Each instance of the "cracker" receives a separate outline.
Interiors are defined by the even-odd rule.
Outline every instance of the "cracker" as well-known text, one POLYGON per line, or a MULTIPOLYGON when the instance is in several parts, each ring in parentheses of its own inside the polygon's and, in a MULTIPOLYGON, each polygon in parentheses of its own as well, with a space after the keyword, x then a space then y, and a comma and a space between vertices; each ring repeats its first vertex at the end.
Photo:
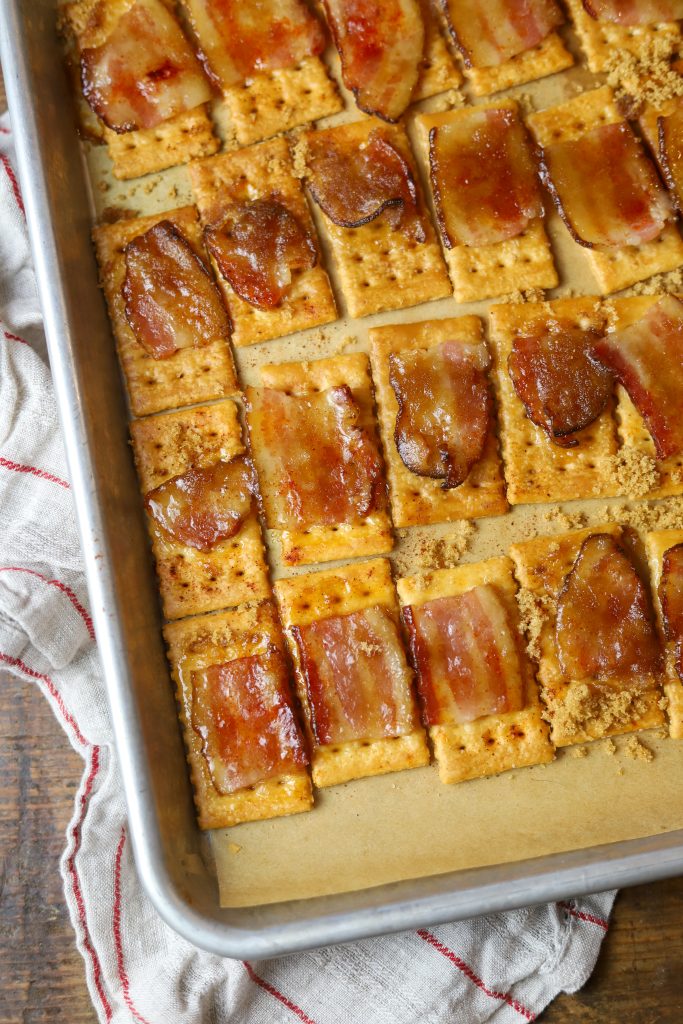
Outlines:
POLYGON ((310 712, 305 685, 299 665, 298 647, 291 633, 291 627, 305 625, 331 616, 344 615, 379 605, 385 606, 398 618, 398 609, 389 562, 385 559, 376 559, 316 573, 311 573, 275 582, 275 592, 289 645, 296 667, 297 692, 303 712, 312 752, 311 766, 314 784, 322 788, 354 779, 429 764, 429 752, 422 728, 404 736, 371 741, 357 741, 320 747, 316 745, 310 722, 310 712))
MULTIPOLYGON (((469 723, 436 725, 428 727, 439 769, 441 779, 445 784, 496 774, 507 770, 553 761, 554 751, 548 737, 548 727, 542 717, 538 691, 532 667, 521 648, 520 642, 519 660, 524 683, 524 707, 518 711, 486 716, 469 723)), ((513 575, 513 562, 504 556, 455 568, 435 570, 427 574, 399 579, 396 584, 401 605, 420 605, 438 598, 460 594, 483 584, 493 585, 506 606, 513 631, 519 631, 519 615, 515 599, 517 588, 513 575)))
MULTIPOLYGON (((204 225, 209 225, 220 220, 225 205, 250 199, 269 197, 275 193, 315 240, 316 234, 300 182, 293 174, 293 165, 285 138, 277 138, 233 153, 226 153, 191 165, 189 169, 190 180, 204 225)), ((233 343, 238 347, 281 337, 308 328, 332 322, 338 317, 328 277, 319 260, 313 268, 294 273, 290 290, 278 307, 270 310, 259 309, 240 298, 220 272, 215 268, 233 323, 233 343)))
POLYGON ((638 57, 644 56, 649 46, 656 41, 662 40, 665 36, 671 38, 672 50, 680 39, 680 29, 677 23, 671 22, 642 26, 625 26, 598 21, 590 16, 585 9, 582 0, 565 0, 582 49, 585 54, 589 69, 594 72, 604 71, 615 51, 626 51, 638 57))
POLYGON ((508 500, 513 504, 611 496, 620 493, 612 469, 612 460, 618 450, 612 401, 596 420, 577 434, 579 445, 575 448, 563 448, 550 441, 545 432, 528 418, 523 404, 517 396, 507 369, 508 360, 516 334, 538 318, 558 317, 580 325, 601 328, 605 320, 596 298, 587 297, 556 300, 545 303, 505 304, 493 306, 490 312, 490 336, 494 361, 494 380, 497 394, 501 441, 508 500))
POLYGON ((552 32, 542 41, 534 47, 495 67, 476 68, 472 67, 464 69, 472 91, 475 96, 489 95, 554 74, 573 65, 574 59, 565 47, 560 37, 556 32, 552 32))
POLYGON ((542 537, 512 545, 510 553, 515 563, 517 577, 522 587, 537 603, 542 622, 537 628, 540 654, 538 672, 542 700, 546 706, 545 715, 551 726, 551 741, 560 747, 618 734, 658 727, 662 724, 663 715, 659 705, 661 694, 655 687, 645 690, 636 686, 631 679, 614 679, 611 687, 625 703, 621 709, 599 708, 594 716, 580 720, 572 714, 572 709, 587 688, 585 683, 565 679, 560 665, 555 644, 556 603, 566 575, 572 568, 584 539, 592 534, 605 533, 620 539, 622 528, 614 523, 549 537, 542 537))
POLYGON ((676 530, 664 530, 647 533, 645 542, 651 576, 654 602, 660 634, 666 653, 666 677, 663 688, 668 701, 669 730, 672 738, 683 739, 683 685, 675 666, 674 643, 666 640, 661 606, 658 591, 662 573, 663 558, 666 550, 683 542, 683 529, 676 530))
MULTIPOLYGON (((155 558, 164 613, 170 619, 206 612, 268 597, 270 589, 261 533, 256 512, 254 508, 237 534, 220 542, 211 551, 201 551, 174 539, 148 516, 148 524, 155 558)), ((226 461, 245 452, 236 403, 229 401, 150 417, 131 423, 131 432, 142 492, 146 493, 168 480, 187 471, 190 467, 201 468, 208 467, 221 459, 226 461)))
MULTIPOLYGON (((519 290, 556 287, 559 281, 542 218, 537 218, 530 222, 524 231, 516 237, 492 244, 479 246, 455 245, 450 249, 444 246, 443 250, 453 285, 455 299, 460 302, 469 302, 502 295, 519 290)), ((429 168, 429 133, 432 128, 446 125, 470 115, 471 107, 441 113, 420 115, 415 119, 424 166, 429 168)), ((507 99, 481 105, 478 109, 509 109, 519 116, 519 108, 514 100, 507 99)))
POLYGON ((378 415, 384 450, 393 521, 397 527, 444 522, 460 519, 504 514, 508 508, 494 424, 491 429, 483 456, 460 486, 448 490, 443 488, 442 481, 420 476, 407 469, 397 451, 394 435, 398 406, 389 378, 389 354, 409 349, 428 349, 454 338, 474 343, 482 338, 481 321, 476 315, 373 328, 369 331, 370 355, 378 405, 378 415))
MULTIPOLYGON (((329 240, 340 288, 350 316, 359 317, 385 310, 400 309, 451 295, 451 288, 435 234, 424 203, 405 131, 402 127, 383 125, 382 131, 402 154, 413 171, 418 192, 418 205, 426 239, 421 243, 407 237, 400 227, 393 228, 383 213, 367 224, 354 228, 345 228, 334 223, 320 210, 319 214, 329 240)), ((332 137, 360 146, 377 126, 371 118, 324 130, 332 137)), ((304 148, 309 133, 301 137, 304 148)))
POLYGON ((308 57, 294 67, 277 69, 267 73, 256 74, 241 85, 228 88, 224 93, 224 101, 235 137, 240 146, 247 146, 336 113, 344 108, 335 84, 329 79, 324 63, 317 57, 308 57))
POLYGON ((268 653, 275 649, 284 653, 284 646, 275 607, 270 601, 259 604, 246 605, 235 610, 183 620, 166 626, 164 630, 177 697, 200 827, 206 829, 227 827, 243 822, 281 816, 309 810, 313 803, 310 779, 305 771, 289 773, 226 795, 218 793, 213 784, 201 747, 201 738, 191 725, 192 705, 191 673, 239 658, 268 653))
POLYGON ((236 393, 239 389, 228 338, 220 339, 199 348, 182 348, 168 358, 156 359, 138 342, 127 321, 124 301, 121 291, 126 271, 123 249, 127 243, 162 220, 168 220, 175 225, 205 263, 209 264, 195 207, 188 206, 176 210, 95 227, 93 234, 100 270, 101 283, 105 294, 133 415, 139 416, 193 403, 220 398, 236 393))
MULTIPOLYGON (((618 384, 617 389, 617 414, 619 438, 625 449, 637 451, 641 457, 655 463, 658 482, 645 496, 649 498, 658 498, 674 495, 683 494, 683 453, 678 453, 661 460, 657 459, 655 445, 642 417, 632 402, 625 389, 618 384)), ((616 330, 624 329, 642 317, 650 307, 660 299, 661 295, 644 295, 611 300, 607 307, 611 327, 616 330)))
POLYGON ((442 32, 439 19, 431 0, 421 0, 422 15, 425 28, 424 54, 418 80, 413 93, 411 102, 417 102, 451 89, 456 89, 462 84, 463 76, 449 48, 442 32))
MULTIPOLYGON (((657 238, 637 246, 626 246, 620 249, 596 248, 590 249, 577 244, 588 263, 603 295, 618 291, 654 275, 675 269, 683 263, 683 242, 674 224, 668 224, 657 238)), ((618 123, 624 120, 618 109, 612 90, 608 85, 579 95, 558 106, 530 115, 527 122, 540 146, 546 146, 553 142, 573 140, 599 125, 618 123)))
MULTIPOLYGON (((394 542, 390 519, 386 511, 376 511, 357 523, 340 523, 333 526, 315 525, 301 531, 275 530, 284 562, 289 565, 306 564, 385 553, 391 550, 394 542)), ((261 367, 261 383, 263 387, 303 394, 346 384, 350 387, 360 408, 361 415, 359 425, 377 440, 368 357, 361 352, 308 362, 268 365, 261 367)), ((253 458, 260 480, 267 480, 267 461, 260 449, 258 437, 254 437, 251 422, 253 458)), ((269 525, 277 521, 275 497, 267 486, 261 486, 266 519, 269 525)), ((253 389, 246 388, 247 398, 253 389)))

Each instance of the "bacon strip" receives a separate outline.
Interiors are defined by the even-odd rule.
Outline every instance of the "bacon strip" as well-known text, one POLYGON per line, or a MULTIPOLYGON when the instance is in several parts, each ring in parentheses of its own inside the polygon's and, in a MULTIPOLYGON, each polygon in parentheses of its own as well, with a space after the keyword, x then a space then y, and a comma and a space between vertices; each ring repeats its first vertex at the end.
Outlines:
POLYGON ((444 479, 444 488, 456 487, 464 481, 472 468, 482 457, 490 429, 491 401, 485 370, 491 365, 485 343, 471 344, 455 341, 448 341, 429 350, 392 353, 389 358, 390 379, 399 407, 394 436, 398 452, 405 466, 412 472, 422 476, 444 479))
POLYGON ((466 66, 483 67, 497 66, 541 43, 553 29, 563 23, 564 16, 555 0, 440 0, 454 43, 462 53, 466 66))
POLYGON ((253 3, 242 0, 181 0, 198 46, 200 59, 213 82, 223 90, 242 83, 258 73, 266 73, 279 69, 293 67, 308 57, 319 55, 325 47, 325 37, 322 26, 302 0, 259 0, 253 3))
POLYGON ((683 17, 683 0, 583 0, 584 7, 589 15, 595 19, 627 26, 645 25, 659 23, 671 22, 683 17))
POLYGON ((148 511, 157 524, 179 542, 202 551, 210 551, 218 544, 236 534, 251 511, 255 485, 252 466, 245 457, 238 456, 227 462, 222 461, 203 469, 194 468, 167 481, 146 495, 145 504, 148 511))
POLYGON ((560 664, 566 680, 588 680, 609 681, 615 677, 648 677, 659 669, 661 656, 653 622, 652 612, 647 592, 630 558, 610 534, 592 534, 584 540, 572 569, 566 577, 558 599, 555 638, 560 664))
POLYGON ((601 335, 596 329, 584 329, 569 321, 538 319, 515 338, 508 362, 508 371, 517 395, 524 404, 529 419, 544 430, 552 442, 564 447, 575 447, 579 442, 574 434, 588 426, 601 414, 611 394, 613 383, 611 372, 598 364, 592 357, 594 347, 601 335))
POLYGON ((438 221, 444 243, 449 249, 458 244, 476 246, 496 243, 516 236, 523 232, 531 220, 544 214, 536 165, 525 129, 513 109, 505 108, 480 110, 473 108, 447 125, 432 128, 429 135, 430 175, 438 221))
POLYGON ((380 129, 373 129, 365 144, 359 147, 352 140, 343 140, 328 132, 310 137, 308 145, 308 178, 310 191, 314 200, 334 223, 344 227, 358 227, 371 221, 383 214, 393 227, 400 227, 408 236, 423 242, 425 235, 417 204, 417 192, 414 177, 404 157, 380 129))
POLYGON ((596 127, 574 140, 555 142, 543 148, 541 160, 541 176, 574 240, 589 249, 595 246, 619 247, 641 244, 656 238, 672 215, 671 205, 654 168, 626 121, 596 127))
POLYGON ((99 46, 84 49, 81 54, 81 77, 84 96, 95 114, 111 129, 119 133, 153 127, 170 118, 211 100, 211 90, 199 64, 174 17, 160 0, 138 0, 121 16, 105 42, 99 46))
POLYGON ((658 139, 658 156, 663 175, 676 209, 680 212, 683 206, 683 101, 679 100, 676 105, 675 109, 669 116, 659 117, 657 121, 658 139))
POLYGON ((266 654, 241 658, 192 673, 192 728, 202 739, 202 752, 217 793, 226 795, 285 774, 301 772, 308 762, 292 706, 285 662, 279 651, 266 654))
POLYGON ((611 370, 624 387, 643 418, 652 437, 658 458, 663 459, 683 451, 683 303, 672 295, 665 295, 645 313, 640 320, 626 328, 607 335, 596 344, 594 350, 598 359, 611 370))
POLYGON ((417 725, 411 689, 412 678, 401 643, 397 625, 390 611, 385 606, 376 606, 353 613, 324 619, 292 629, 297 646, 310 709, 312 731, 319 746, 360 740, 370 741, 412 733, 417 725))
POLYGON ((342 78, 347 88, 353 92, 360 109, 394 123, 407 107, 418 79, 423 53, 425 31, 419 2, 415 0, 324 0, 327 16, 342 63, 342 78))
POLYGON ((295 216, 275 195, 269 197, 225 206, 221 221, 205 229, 206 244, 216 261, 220 270, 240 297, 257 308, 270 309, 279 306, 291 287, 293 271, 310 269, 317 263, 317 250, 314 241, 295 216))
POLYGON ((382 466, 376 442, 359 423, 360 409, 349 386, 343 385, 312 394, 294 395, 272 389, 248 389, 248 419, 252 443, 259 453, 259 470, 271 528, 295 530, 314 525, 332 525, 342 523, 357 523, 373 512, 384 507, 386 499, 382 476, 382 466))
POLYGON ((166 358, 183 348, 198 348, 229 336, 230 325, 217 288, 206 266, 183 235, 170 221, 163 220, 129 242, 124 251, 126 272, 122 290, 127 320, 137 339, 156 360, 166 358))
POLYGON ((497 715, 519 710, 524 706, 524 686, 521 672, 518 642, 510 624, 507 610, 493 585, 484 584, 461 594, 434 599, 422 605, 405 607, 403 611, 417 673, 417 682, 425 725, 459 725, 490 715, 497 715))
POLYGON ((665 551, 662 566, 662 573, 658 590, 662 610, 666 639, 674 644, 675 664, 678 675, 683 681, 683 544, 679 544, 665 551))

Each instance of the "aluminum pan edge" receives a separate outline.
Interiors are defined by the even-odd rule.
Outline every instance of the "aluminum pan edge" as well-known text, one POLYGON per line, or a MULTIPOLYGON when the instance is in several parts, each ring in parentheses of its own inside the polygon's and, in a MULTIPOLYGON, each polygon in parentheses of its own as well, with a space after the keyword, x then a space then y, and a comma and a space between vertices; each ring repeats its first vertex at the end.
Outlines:
POLYGON ((90 227, 86 184, 70 112, 73 108, 54 35, 55 0, 1 0, 0 5, 0 51, 10 108, 22 131, 15 134, 19 172, 86 569, 92 611, 111 709, 129 816, 130 831, 140 879, 157 910, 167 923, 191 942, 217 954, 232 957, 266 957, 416 927, 683 874, 683 831, 504 865, 392 884, 361 892, 250 909, 232 910, 218 908, 214 881, 206 871, 186 868, 188 853, 198 852, 198 841, 171 691, 160 636, 156 597, 145 532, 127 440, 122 392, 88 236, 90 227), (131 577, 135 584, 137 604, 129 606, 131 577), (158 718, 156 732, 150 732, 150 719, 158 718), (107 340, 99 349, 92 338, 107 340))

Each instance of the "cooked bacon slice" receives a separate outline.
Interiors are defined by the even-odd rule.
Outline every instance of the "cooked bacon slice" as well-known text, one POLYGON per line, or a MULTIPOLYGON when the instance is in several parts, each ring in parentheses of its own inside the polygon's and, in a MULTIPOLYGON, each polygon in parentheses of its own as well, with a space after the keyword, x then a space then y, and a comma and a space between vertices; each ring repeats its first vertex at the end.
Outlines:
POLYGON ((137 339, 156 360, 166 358, 183 348, 198 348, 230 335, 230 325, 217 288, 206 266, 179 230, 169 221, 163 220, 129 242, 124 251, 126 270, 122 291, 128 323, 137 339))
POLYGON ((683 451, 683 303, 672 295, 665 295, 645 313, 639 321, 599 340, 594 349, 597 358, 612 371, 623 386, 643 418, 652 437, 658 458, 663 459, 683 451))
POLYGON ((301 772, 308 762, 290 699, 287 668, 281 653, 273 652, 238 659, 192 672, 192 728, 202 739, 202 752, 214 786, 218 793, 225 795, 285 774, 301 772))
POLYGON ((473 108, 447 125, 432 128, 429 136, 430 174, 438 221, 444 243, 449 249, 458 244, 474 246, 496 243, 520 235, 531 220, 544 214, 535 160, 526 131, 515 112, 508 108, 482 110, 473 108))
POLYGON ((308 57, 319 55, 325 47, 325 36, 321 25, 303 0, 262 0, 247 2, 243 0, 181 0, 198 45, 200 56, 207 72, 218 87, 224 90, 242 83, 257 74, 295 66, 308 57))
POLYGON ((490 428, 491 403, 486 372, 491 362, 485 344, 448 341, 427 350, 410 350, 391 354, 389 358, 390 379, 399 407, 394 436, 399 455, 408 469, 421 476, 444 479, 444 488, 453 488, 462 483, 483 454, 490 428))
POLYGON ((626 26, 644 25, 674 21, 683 17, 683 0, 583 0, 584 6, 588 14, 596 20, 605 21, 626 26))
POLYGON ((353 142, 335 138, 329 133, 321 133, 310 138, 308 145, 308 180, 312 197, 333 222, 344 227, 358 227, 371 221, 383 213, 393 227, 400 227, 407 234, 422 242, 425 236, 417 205, 417 193, 414 177, 404 157, 380 129, 374 129, 369 135, 367 142, 359 147, 353 142))
POLYGON ((662 573, 658 590, 662 610, 666 639, 674 644, 675 664, 679 676, 683 681, 683 544, 679 544, 665 551, 662 566, 662 573))
POLYGON ((585 680, 609 681, 615 677, 648 677, 660 667, 660 653, 647 592, 630 558, 610 534, 592 534, 584 540, 572 569, 565 578, 558 600, 555 639, 561 668, 566 679, 572 681, 585 680))
POLYGON ((464 724, 485 716, 520 710, 524 705, 524 687, 521 673, 518 641, 510 623, 507 609, 493 586, 485 583, 461 594, 434 599, 418 606, 407 606, 403 611, 417 674, 417 682, 425 725, 464 724))
POLYGON ((321 746, 359 740, 370 741, 409 734, 415 730, 417 723, 411 688, 411 676, 394 617, 385 606, 374 606, 354 613, 322 619, 306 625, 293 627, 292 632, 296 642, 310 709, 311 725, 317 744, 321 746))
POLYGON ((209 551, 222 541, 235 535, 251 511, 255 484, 253 469, 246 458, 239 456, 227 462, 220 461, 206 468, 191 468, 186 472, 167 481, 147 494, 145 498, 146 508, 157 524, 179 542, 202 551, 209 551))
POLYGON ((269 527, 282 529, 301 529, 309 526, 359 522, 373 512, 384 507, 386 498, 382 475, 382 466, 376 442, 359 424, 360 410, 350 388, 344 384, 318 393, 291 395, 279 390, 249 389, 249 426, 252 442, 259 454, 258 466, 266 502, 270 506, 269 527))
POLYGON ((529 419, 544 430, 553 442, 564 447, 573 447, 579 443, 573 435, 593 422, 603 410, 610 396, 613 385, 612 373, 592 359, 594 347, 602 334, 593 328, 584 329, 569 321, 540 319, 529 325, 523 333, 516 336, 508 361, 508 371, 516 392, 525 407, 529 419))
POLYGON ((317 250, 313 240, 293 213, 275 196, 228 205, 221 221, 205 229, 206 243, 221 271, 241 298, 253 306, 264 309, 272 309, 280 304, 288 292, 292 282, 292 271, 310 269, 317 263, 317 250))
POLYGON ((342 78, 347 88, 353 92, 360 109, 393 122, 397 120, 407 107, 418 79, 423 53, 425 29, 418 0, 324 0, 327 15, 342 64, 342 78))
POLYGON ((513 57, 534 47, 543 41, 553 29, 563 23, 564 16, 555 0, 440 0, 455 44, 461 52, 466 66, 483 67, 498 66, 513 57))
POLYGON ((121 16, 105 42, 96 47, 84 49, 81 54, 81 77, 84 96, 94 112, 111 129, 119 133, 153 127, 174 116, 209 101, 212 95, 209 83, 174 17, 160 0, 138 0, 121 16))
POLYGON ((683 101, 679 100, 674 110, 669 116, 659 117, 657 122, 658 134, 658 156, 664 177, 676 208, 680 212, 683 208, 683 101))
POLYGON ((595 246, 620 247, 640 244, 656 238, 672 215, 671 204, 652 164, 627 123, 623 121, 594 128, 577 139, 552 143, 542 149, 541 176, 573 238, 588 249, 595 246))

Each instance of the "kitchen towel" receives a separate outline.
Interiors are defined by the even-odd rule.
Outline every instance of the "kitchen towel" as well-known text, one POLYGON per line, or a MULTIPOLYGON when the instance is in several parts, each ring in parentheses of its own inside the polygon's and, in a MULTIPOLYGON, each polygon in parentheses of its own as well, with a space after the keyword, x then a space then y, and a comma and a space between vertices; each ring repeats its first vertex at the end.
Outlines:
POLYGON ((330 1024, 469 1024, 532 1021, 560 991, 574 992, 587 981, 597 958, 614 897, 612 892, 259 962, 223 959, 196 949, 163 924, 141 888, 131 854, 120 776, 85 584, 72 498, 61 440, 32 269, 21 193, 14 167, 11 127, 6 115, 0 122, 0 666, 42 689, 85 765, 61 864, 65 895, 95 1009, 101 1021, 118 1024, 330 1024))

